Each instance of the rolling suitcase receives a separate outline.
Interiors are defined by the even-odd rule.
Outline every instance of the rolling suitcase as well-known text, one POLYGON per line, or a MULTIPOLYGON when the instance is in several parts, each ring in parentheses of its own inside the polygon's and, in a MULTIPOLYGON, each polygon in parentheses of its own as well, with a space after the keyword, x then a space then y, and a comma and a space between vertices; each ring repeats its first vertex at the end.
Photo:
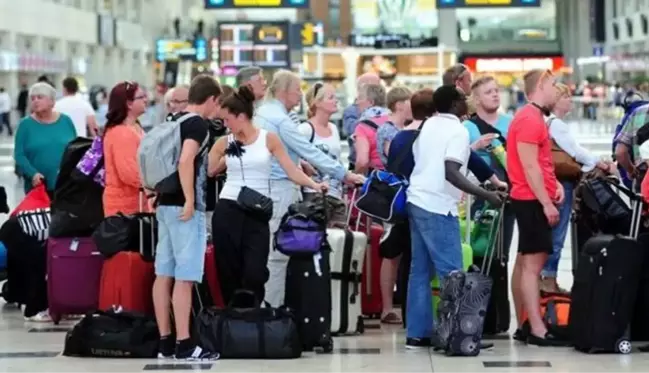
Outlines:
POLYGON ((205 255, 204 274, 204 278, 211 296, 213 305, 218 308, 224 308, 225 306, 221 291, 220 281, 217 268, 214 247, 211 238, 209 238, 205 255))
POLYGON ((618 185, 611 183, 630 198, 632 206, 632 216, 629 236, 611 235, 600 235, 590 238, 583 246, 577 262, 577 269, 571 293, 572 299, 569 320, 570 333, 575 349, 586 353, 611 352, 626 354, 631 353, 630 328, 645 256, 645 250, 637 241, 643 205, 642 198, 618 185))
POLYGON ((352 231, 348 229, 327 229, 327 238, 331 251, 330 257, 331 271, 332 317, 331 330, 334 335, 342 335, 352 333, 364 334, 364 323, 362 315, 360 286, 367 242, 367 237, 364 233, 352 231))
POLYGON ((99 293, 99 310, 107 310, 114 306, 120 306, 126 311, 134 311, 144 314, 153 314, 152 286, 155 279, 154 264, 146 259, 154 257, 157 238, 155 214, 143 214, 144 192, 140 192, 140 209, 141 213, 137 215, 139 222, 139 252, 121 252, 104 261, 101 278, 101 283, 99 293), (147 233, 151 239, 146 241, 152 246, 146 249, 144 237, 147 233), (145 233, 145 222, 150 227, 150 231, 145 233))
POLYGON ((310 257, 293 256, 289 258, 287 269, 285 291, 285 305, 293 310, 297 324, 304 351, 312 351, 318 347, 328 354, 333 351, 333 340, 331 336, 332 322, 332 305, 331 294, 332 286, 330 264, 330 252, 325 250, 310 257))
POLYGON ((49 237, 47 247, 47 280, 49 312, 55 325, 59 323, 63 315, 73 315, 84 314, 98 308, 101 272, 104 259, 97 249, 91 237, 57 238, 49 237))

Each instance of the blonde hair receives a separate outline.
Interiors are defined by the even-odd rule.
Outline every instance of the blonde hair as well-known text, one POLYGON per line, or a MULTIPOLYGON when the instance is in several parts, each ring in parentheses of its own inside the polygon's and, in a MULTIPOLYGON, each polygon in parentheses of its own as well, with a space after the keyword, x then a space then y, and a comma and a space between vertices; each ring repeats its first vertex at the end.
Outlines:
POLYGON ((362 97, 372 102, 373 106, 382 107, 386 107, 386 91, 384 87, 380 84, 364 84, 359 87, 358 97, 362 97))
POLYGON ((282 69, 277 71, 273 76, 272 80, 267 90, 266 95, 266 99, 272 99, 276 98, 278 92, 284 92, 290 89, 291 85, 296 84, 300 87, 301 80, 299 76, 295 73, 289 70, 282 69))
POLYGON ((553 76, 552 71, 545 69, 536 69, 528 71, 523 78, 524 88, 524 92, 527 97, 536 91, 541 80, 553 76))
POLYGON ((464 74, 469 70, 467 66, 459 63, 452 66, 445 70, 442 79, 443 85, 456 85, 456 81, 464 74))
POLYGON ((321 82, 316 82, 308 89, 305 95, 306 102, 308 107, 307 112, 307 117, 310 118, 315 115, 315 104, 324 100, 325 98, 325 92, 328 85, 321 82))
POLYGON ((398 102, 403 102, 409 100, 412 96, 413 92, 409 88, 405 86, 395 86, 388 91, 386 101, 387 99, 387 108, 392 111, 394 111, 395 107, 398 102))
POLYGON ((471 90, 472 92, 476 90, 482 86, 493 81, 496 81, 494 77, 490 75, 486 75, 479 78, 473 82, 471 86, 471 90))
POLYGON ((558 97, 560 97, 564 96, 569 97, 571 96, 571 92, 570 88, 566 85, 562 83, 557 83, 556 82, 555 87, 557 91, 558 97))

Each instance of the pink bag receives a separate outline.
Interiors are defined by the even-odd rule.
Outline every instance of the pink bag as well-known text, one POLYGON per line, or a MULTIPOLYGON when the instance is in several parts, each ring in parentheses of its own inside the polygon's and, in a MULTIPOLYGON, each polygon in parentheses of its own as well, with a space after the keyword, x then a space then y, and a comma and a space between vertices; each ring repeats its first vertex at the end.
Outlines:
POLYGON ((97 309, 98 305, 101 273, 104 259, 97 249, 91 237, 83 237, 81 238, 49 238, 47 249, 48 254, 47 269, 47 278, 49 313, 56 325, 64 315, 77 315, 86 313, 97 309))

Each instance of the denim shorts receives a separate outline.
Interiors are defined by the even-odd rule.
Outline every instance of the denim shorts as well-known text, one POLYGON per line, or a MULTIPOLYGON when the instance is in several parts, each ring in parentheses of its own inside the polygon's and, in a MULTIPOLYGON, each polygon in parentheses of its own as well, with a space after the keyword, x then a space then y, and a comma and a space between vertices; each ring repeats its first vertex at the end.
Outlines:
POLYGON ((181 221, 179 218, 183 208, 179 206, 159 206, 156 212, 158 223, 158 240, 155 257, 155 272, 157 276, 171 277, 177 280, 197 282, 201 282, 203 277, 204 262, 207 243, 205 213, 196 211, 191 219, 187 221, 181 221))

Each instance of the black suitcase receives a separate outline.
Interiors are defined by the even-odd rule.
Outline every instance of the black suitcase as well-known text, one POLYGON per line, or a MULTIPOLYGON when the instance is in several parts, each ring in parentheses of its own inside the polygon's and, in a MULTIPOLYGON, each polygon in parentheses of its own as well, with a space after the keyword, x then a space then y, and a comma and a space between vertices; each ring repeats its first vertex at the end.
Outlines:
POLYGON ((633 205, 630 232, 629 236, 613 235, 599 235, 591 238, 583 246, 579 255, 571 293, 572 299, 569 319, 570 333, 575 349, 586 353, 611 352, 626 354, 631 353, 630 328, 645 256, 645 249, 637 241, 643 205, 642 198, 616 185, 622 191, 630 197, 633 205))
POLYGON ((329 251, 323 252, 307 258, 294 256, 289 258, 287 269, 285 292, 285 305, 294 312, 304 351, 312 351, 316 348, 321 348, 325 353, 333 352, 333 341, 331 335, 331 316, 332 312, 331 289, 331 275, 329 251))

